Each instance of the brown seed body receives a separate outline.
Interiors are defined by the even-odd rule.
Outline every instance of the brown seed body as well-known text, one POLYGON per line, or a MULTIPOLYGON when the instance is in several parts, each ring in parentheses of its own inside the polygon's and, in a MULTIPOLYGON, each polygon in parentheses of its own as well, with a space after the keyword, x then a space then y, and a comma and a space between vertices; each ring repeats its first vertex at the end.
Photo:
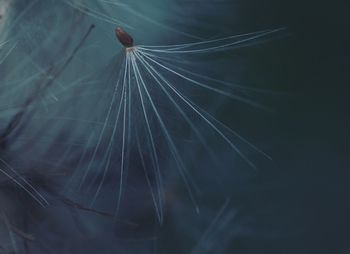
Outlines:
POLYGON ((116 35, 117 38, 122 45, 127 48, 133 47, 133 38, 121 28, 118 27, 115 31, 116 35))

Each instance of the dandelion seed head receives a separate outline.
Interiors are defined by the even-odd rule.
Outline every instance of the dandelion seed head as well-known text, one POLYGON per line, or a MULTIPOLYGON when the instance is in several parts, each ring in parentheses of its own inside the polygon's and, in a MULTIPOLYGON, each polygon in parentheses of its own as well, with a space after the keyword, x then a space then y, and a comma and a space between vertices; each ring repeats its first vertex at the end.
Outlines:
MULTIPOLYGON (((261 152, 219 119, 217 113, 229 99, 247 105, 257 105, 247 89, 232 85, 233 75, 213 75, 224 66, 214 61, 219 58, 225 59, 227 63, 235 63, 228 54, 236 49, 256 43, 274 29, 234 36, 235 31, 226 29, 224 35, 220 26, 203 24, 204 18, 193 21, 199 17, 204 17, 204 9, 213 14, 214 3, 201 9, 187 6, 197 5, 198 1, 191 1, 190 5, 170 0, 163 1, 51 0, 22 0, 18 6, 20 10, 14 17, 16 21, 7 31, 12 42, 20 41, 18 48, 4 47, 1 52, 5 57, 0 71, 1 88, 2 130, 11 129, 2 145, 2 155, 13 167, 3 166, 3 177, 18 180, 16 187, 26 191, 27 196, 43 204, 40 210, 47 217, 28 228, 38 235, 37 246, 44 244, 49 236, 45 227, 53 221, 63 225, 57 232, 69 232, 58 240, 70 238, 69 244, 85 242, 78 236, 86 234, 77 231, 74 225, 76 219, 86 227, 89 234, 94 236, 92 243, 102 240, 106 227, 111 235, 128 231, 112 229, 113 225, 123 225, 124 221, 136 222, 140 231, 153 232, 154 225, 164 225, 169 217, 168 210, 174 211, 174 206, 186 204, 186 213, 198 218, 207 208, 197 204, 209 194, 215 199, 218 195, 220 173, 242 165, 251 168, 251 154, 261 152), (83 40, 91 24, 96 24, 96 28, 83 40), (44 188, 45 195, 41 195, 42 183, 50 186, 50 192, 44 188), (52 197, 53 205, 47 208, 46 196, 52 197), (203 186, 211 186, 211 191, 202 192, 203 186), (72 213, 75 217, 71 221, 67 219, 72 213), (32 179, 40 179, 39 184, 32 179)), ((230 182, 231 170, 226 182, 230 182)))
POLYGON ((124 47, 129 48, 133 47, 134 41, 133 43, 133 38, 126 32, 121 28, 119 27, 115 29, 116 36, 119 41, 124 47))

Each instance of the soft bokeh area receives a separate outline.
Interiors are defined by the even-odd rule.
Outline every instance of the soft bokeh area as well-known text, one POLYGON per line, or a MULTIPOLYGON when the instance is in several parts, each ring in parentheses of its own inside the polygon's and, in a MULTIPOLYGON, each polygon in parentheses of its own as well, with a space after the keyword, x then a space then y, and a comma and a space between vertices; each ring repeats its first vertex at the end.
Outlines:
POLYGON ((0 253, 149 253, 180 254, 283 253, 349 253, 349 164, 348 77, 346 73, 349 62, 346 7, 287 1, 189 0, 0 0, 0 253), (125 49, 115 36, 116 27, 120 27, 133 37, 134 47, 125 49))

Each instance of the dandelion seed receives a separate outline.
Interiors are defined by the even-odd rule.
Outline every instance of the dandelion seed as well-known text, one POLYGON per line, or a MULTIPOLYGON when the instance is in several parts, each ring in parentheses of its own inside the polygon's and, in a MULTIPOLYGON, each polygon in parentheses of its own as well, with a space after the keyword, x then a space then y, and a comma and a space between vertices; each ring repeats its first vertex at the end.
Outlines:
POLYGON ((150 189, 154 207, 159 221, 163 222, 164 196, 164 183, 161 163, 159 158, 164 152, 164 147, 161 143, 165 142, 167 149, 176 165, 196 210, 199 213, 194 186, 185 162, 170 130, 171 123, 160 107, 163 107, 158 102, 162 97, 173 112, 181 117, 185 125, 189 127, 211 157, 214 153, 198 125, 197 121, 202 121, 225 143, 251 167, 256 168, 255 164, 245 155, 228 135, 230 133, 246 144, 252 149, 270 159, 271 158, 238 134, 226 126, 192 100, 190 95, 187 95, 184 86, 201 88, 254 106, 259 106, 256 102, 230 92, 222 88, 229 86, 228 82, 215 79, 208 76, 185 69, 172 58, 165 55, 178 55, 198 53, 211 53, 249 45, 280 31, 284 29, 274 29, 210 40, 191 43, 160 46, 136 46, 131 35, 122 28, 118 27, 115 31, 116 37, 124 48, 122 62, 118 77, 99 138, 87 168, 80 183, 80 189, 88 182, 89 190, 97 180, 99 182, 92 201, 90 207, 94 205, 101 192, 114 157, 119 156, 119 186, 116 210, 116 215, 120 208, 127 179, 128 164, 130 165, 130 152, 135 144, 138 150, 138 155, 150 189), (97 174, 89 180, 95 159, 101 151, 104 155, 101 164, 102 178, 97 178, 97 174), (153 185, 147 175, 149 170, 153 171, 155 182, 153 185), (107 147, 103 149, 102 140, 110 134, 107 147), (146 165, 144 155, 147 150, 151 165, 146 165), (118 128, 120 132, 120 146, 116 150, 118 128), (111 123, 113 131, 109 134, 108 127, 111 123), (159 141, 161 136, 164 141, 159 141))
POLYGON ((133 38, 121 28, 117 28, 116 31, 116 35, 119 41, 124 47, 129 48, 133 46, 133 38))
MULTIPOLYGON (((11 20, 6 27, 0 22, 1 106, 1 126, 0 141, 1 147, 0 175, 31 199, 27 203, 10 196, 18 211, 20 223, 7 223, 9 233, 14 232, 13 248, 17 252, 60 253, 84 251, 95 253, 106 251, 129 252, 139 248, 134 241, 146 242, 147 248, 140 250, 156 254, 159 245, 168 244, 161 232, 172 231, 167 222, 177 217, 175 223, 184 238, 199 240, 191 253, 224 253, 225 246, 235 235, 231 228, 235 212, 227 200, 215 217, 206 201, 212 198, 220 199, 217 194, 232 186, 232 173, 225 170, 242 166, 256 168, 257 161, 248 153, 253 152, 268 156, 232 129, 232 125, 222 121, 228 111, 217 112, 218 107, 233 101, 259 108, 265 108, 253 97, 257 91, 231 82, 229 70, 214 61, 230 62, 237 73, 241 74, 230 55, 233 49, 250 46, 269 40, 284 29, 271 29, 219 38, 215 34, 225 33, 225 25, 212 21, 209 16, 216 15, 226 19, 222 13, 207 7, 217 5, 216 1, 202 1, 201 8, 191 10, 187 6, 198 5, 194 0, 185 4, 175 1, 71 0, 4 0, 20 11, 11 13, 11 20), (228 176, 227 186, 215 185, 223 172, 228 176), (207 220, 212 220, 210 225, 201 238, 200 234, 207 220), (125 236, 129 230, 133 233, 130 239, 117 239, 121 233, 125 236), (156 40, 168 40, 168 45, 156 45, 156 40), (183 192, 190 205, 177 198, 183 192), (90 36, 93 26, 86 30, 91 23, 95 23, 97 28, 90 36), (208 193, 200 184, 208 182, 208 193), (186 213, 176 210, 181 204, 186 213), (165 229, 154 234, 162 224, 165 229), (163 5, 168 11, 156 10, 163 5), (33 200, 41 206, 30 206, 33 200), (108 65, 103 63, 112 56, 108 65), (53 205, 48 207, 47 197, 53 205), (211 13, 205 14, 206 7, 211 13), (116 27, 115 36, 111 31, 116 27), (127 243, 131 239, 131 249, 127 243), (98 247, 90 249, 90 244, 98 247)), ((6 189, 0 193, 7 195, 6 189)), ((181 253, 191 252, 172 250, 181 253)))

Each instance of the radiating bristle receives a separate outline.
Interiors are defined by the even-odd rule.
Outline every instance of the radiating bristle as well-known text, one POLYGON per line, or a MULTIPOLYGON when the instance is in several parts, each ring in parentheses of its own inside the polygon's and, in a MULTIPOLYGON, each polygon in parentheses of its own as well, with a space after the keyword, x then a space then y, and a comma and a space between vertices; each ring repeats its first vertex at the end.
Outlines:
POLYGON ((131 253, 153 254, 158 253, 231 253, 225 246, 235 237, 235 233, 225 234, 233 228, 236 211, 229 198, 241 172, 246 176, 262 162, 267 163, 270 157, 234 130, 235 112, 246 107, 255 112, 266 108, 258 100, 261 90, 233 84, 240 67, 240 56, 235 60, 235 49, 267 42, 285 30, 270 28, 271 24, 258 25, 269 29, 257 31, 251 28, 241 28, 245 33, 237 34, 231 23, 231 16, 222 17, 221 12, 230 1, 187 1, 159 0, 140 1, 98 0, 0 0, 0 41, 0 253, 60 253, 131 253), (221 22, 228 22, 225 29, 221 29, 221 22))

